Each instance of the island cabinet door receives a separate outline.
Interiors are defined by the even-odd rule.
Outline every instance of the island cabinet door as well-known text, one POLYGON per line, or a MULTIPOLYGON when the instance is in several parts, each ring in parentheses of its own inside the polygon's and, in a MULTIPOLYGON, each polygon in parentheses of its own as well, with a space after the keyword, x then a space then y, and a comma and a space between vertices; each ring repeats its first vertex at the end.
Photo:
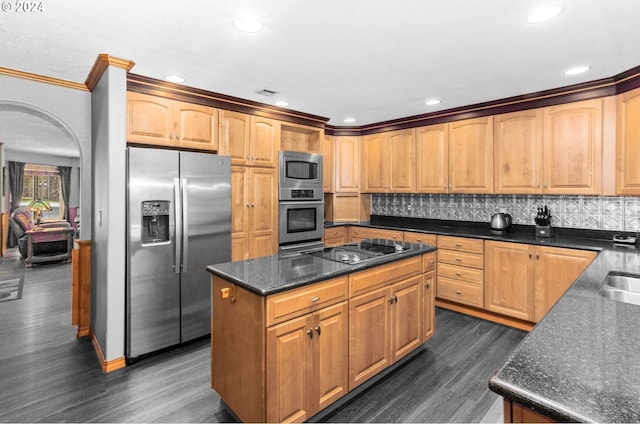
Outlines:
POLYGON ((392 286, 392 290, 390 308, 391 324, 392 356, 394 362, 401 358, 418 347, 421 343, 421 320, 422 316, 421 305, 421 289, 422 275, 418 275, 395 284, 392 286))
POLYGON ((318 390, 315 396, 318 412, 348 393, 348 302, 345 301, 323 309, 315 313, 314 337, 316 350, 316 357, 314 363, 314 381, 310 385, 318 390))
POLYGON ((423 343, 430 339, 433 335, 435 330, 435 300, 436 278, 436 274, 434 270, 423 275, 422 300, 422 341, 423 343))
POLYGON ((313 415, 312 409, 313 397, 308 383, 313 377, 312 369, 313 355, 313 327, 314 321, 311 313, 304 316, 267 329, 267 368, 266 373, 267 395, 267 422, 300 422, 305 421, 313 415))
POLYGON ((371 377, 377 374, 392 363, 390 348, 390 320, 389 311, 390 307, 391 291, 388 286, 353 298, 349 300, 349 389, 351 390, 371 377))

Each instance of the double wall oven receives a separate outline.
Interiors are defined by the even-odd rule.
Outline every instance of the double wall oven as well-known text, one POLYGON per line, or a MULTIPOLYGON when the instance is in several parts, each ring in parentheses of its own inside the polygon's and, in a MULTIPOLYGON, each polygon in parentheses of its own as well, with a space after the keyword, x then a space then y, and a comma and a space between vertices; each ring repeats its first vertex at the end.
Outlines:
POLYGON ((299 152, 281 151, 279 157, 279 243, 281 251, 292 252, 323 246, 322 240, 324 229, 324 209, 322 179, 322 156, 318 154, 299 152))

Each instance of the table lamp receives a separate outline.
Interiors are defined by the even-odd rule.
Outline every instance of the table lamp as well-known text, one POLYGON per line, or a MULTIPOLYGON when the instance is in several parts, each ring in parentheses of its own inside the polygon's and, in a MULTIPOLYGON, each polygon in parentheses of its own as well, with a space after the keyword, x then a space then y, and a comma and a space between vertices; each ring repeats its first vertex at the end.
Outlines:
POLYGON ((38 199, 31 202, 27 207, 28 210, 33 212, 34 216, 34 220, 39 227, 41 220, 41 211, 48 211, 52 209, 50 203, 46 200, 38 199))

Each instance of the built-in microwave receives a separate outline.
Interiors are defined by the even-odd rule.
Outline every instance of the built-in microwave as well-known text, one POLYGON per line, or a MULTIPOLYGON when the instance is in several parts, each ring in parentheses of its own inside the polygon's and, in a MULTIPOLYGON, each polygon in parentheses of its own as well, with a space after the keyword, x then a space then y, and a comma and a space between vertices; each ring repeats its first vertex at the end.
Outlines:
POLYGON ((319 200, 323 198, 322 175, 323 175, 322 162, 322 155, 303 152, 285 151, 281 151, 279 155, 279 200, 319 200), (304 193, 304 197, 300 197, 301 193, 304 193))

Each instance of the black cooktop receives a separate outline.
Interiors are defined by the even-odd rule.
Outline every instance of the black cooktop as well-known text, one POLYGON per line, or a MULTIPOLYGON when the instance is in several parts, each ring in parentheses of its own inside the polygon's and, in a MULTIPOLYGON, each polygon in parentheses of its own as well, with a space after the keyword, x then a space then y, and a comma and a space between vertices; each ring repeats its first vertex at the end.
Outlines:
POLYGON ((330 247, 319 250, 303 252, 307 254, 338 262, 349 264, 355 264, 382 256, 402 252, 408 250, 401 245, 390 242, 363 241, 361 242, 348 244, 334 247, 330 247))

